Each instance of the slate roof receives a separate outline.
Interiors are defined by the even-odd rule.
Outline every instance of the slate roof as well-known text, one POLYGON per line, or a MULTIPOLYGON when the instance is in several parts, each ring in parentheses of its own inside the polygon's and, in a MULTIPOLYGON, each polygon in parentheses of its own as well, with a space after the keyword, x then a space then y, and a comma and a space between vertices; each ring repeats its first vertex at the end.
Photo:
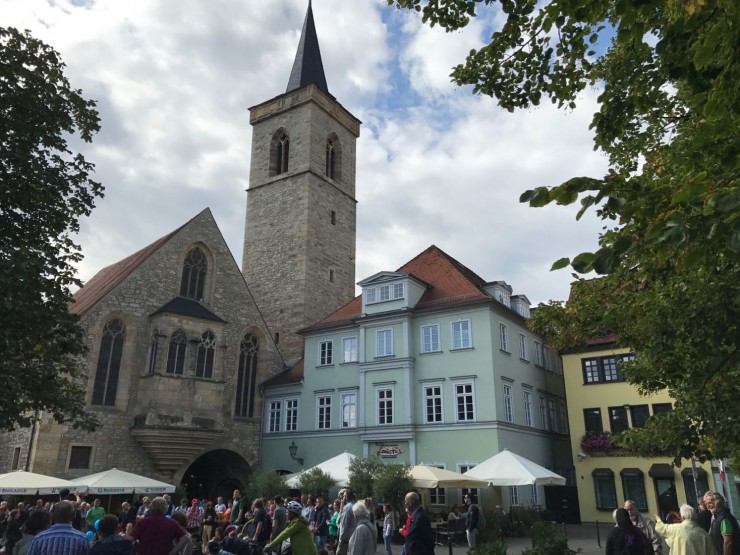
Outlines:
POLYGON ((322 91, 329 93, 324 71, 312 10, 311 1, 309 3, 296 55, 286 90, 286 93, 300 88, 312 82, 316 84, 322 91))
POLYGON ((169 313, 182 315, 216 322, 227 323, 225 321, 199 302, 193 299, 177 296, 152 313, 151 316, 162 313, 169 313))
MULTIPOLYGON (((487 281, 434 245, 433 245, 396 270, 407 273, 430 285, 417 304, 415 308, 448 307, 482 301, 491 301, 492 297, 482 290, 487 281)), ((339 325, 345 322, 349 323, 360 316, 362 307, 361 295, 353 299, 320 321, 305 329, 305 331, 339 325)))

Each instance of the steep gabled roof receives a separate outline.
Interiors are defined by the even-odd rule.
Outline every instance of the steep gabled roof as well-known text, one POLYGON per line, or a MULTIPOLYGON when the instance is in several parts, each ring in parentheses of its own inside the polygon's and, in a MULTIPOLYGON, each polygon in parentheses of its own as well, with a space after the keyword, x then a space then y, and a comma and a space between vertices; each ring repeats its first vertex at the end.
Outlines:
POLYGON ((297 383, 299 383, 303 380, 304 370, 304 359, 302 358, 291 367, 261 383, 263 387, 267 387, 297 383))
MULTIPOLYGON (((493 300, 482 288, 486 283, 481 277, 434 245, 433 245, 399 268, 397 272, 406 273, 429 285, 415 308, 445 307, 483 301, 493 300)), ((358 296, 312 326, 308 327, 305 331, 348 323, 360 316, 362 308, 362 296, 358 296)))
POLYGON ((311 0, 309 3, 294 63, 286 90, 288 92, 302 87, 312 82, 316 84, 322 91, 329 93, 324 71, 312 11, 311 0))
MULTIPOLYGON (((69 306, 69 312, 80 316, 84 314, 109 293, 171 238, 201 214, 198 214, 186 223, 147 246, 131 255, 113 264, 102 269, 83 285, 73 296, 73 301, 69 306)), ((204 211, 209 210, 207 207, 204 211)))

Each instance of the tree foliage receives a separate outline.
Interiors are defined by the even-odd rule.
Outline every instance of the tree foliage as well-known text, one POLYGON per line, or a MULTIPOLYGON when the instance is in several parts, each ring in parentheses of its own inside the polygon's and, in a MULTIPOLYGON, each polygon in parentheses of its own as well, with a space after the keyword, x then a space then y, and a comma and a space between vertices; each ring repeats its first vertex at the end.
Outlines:
POLYGON ((288 486, 286 485, 285 476, 273 471, 255 472, 251 477, 249 484, 247 486, 245 494, 249 499, 254 499, 258 497, 263 497, 266 499, 272 499, 278 495, 285 496, 288 491, 288 486))
POLYGON ((335 487, 335 480, 328 474, 317 467, 315 467, 304 472, 300 475, 300 483, 298 488, 302 493, 306 493, 326 498, 330 489, 335 487))
POLYGON ((77 381, 83 374, 81 358, 84 354, 83 336, 76 317, 68 312, 72 286, 80 286, 73 267, 81 258, 80 248, 71 238, 79 230, 79 218, 90 214, 96 197, 102 196, 102 186, 90 178, 94 168, 81 154, 72 151, 68 142, 76 136, 88 143, 100 127, 94 101, 83 99, 81 91, 73 89, 64 74, 64 66, 56 50, 29 35, 12 28, 0 28, 0 190, 0 337, 0 429, 10 430, 17 426, 28 426, 38 411, 47 411, 58 422, 66 422, 89 429, 95 425, 95 418, 84 410, 85 393, 77 381))
POLYGON ((369 457, 355 457, 350 463, 348 472, 349 476, 349 486, 353 491, 356 497, 359 499, 373 496, 374 488, 374 482, 381 471, 384 464, 378 456, 373 455, 369 457))
POLYGON ((404 498, 406 494, 414 489, 409 466, 400 464, 389 464, 381 466, 373 484, 373 498, 384 503, 390 504, 395 511, 401 511, 404 507, 404 498))
POLYGON ((740 394, 739 315, 740 189, 738 185, 739 149, 740 4, 733 0, 583 0, 534 2, 529 0, 387 0, 391 4, 420 11, 425 21, 450 31, 461 29, 481 10, 500 8, 506 21, 480 49, 471 51, 464 63, 453 68, 452 80, 461 85, 472 85, 475 92, 492 96, 507 110, 537 105, 545 98, 561 107, 573 107, 586 86, 599 88, 599 108, 592 120, 595 148, 607 154, 610 166, 603 177, 577 176, 555 186, 539 186, 523 193, 520 200, 533 206, 581 204, 578 218, 590 208, 606 223, 596 251, 558 259, 552 269, 571 267, 580 274, 593 271, 605 277, 580 290, 565 306, 540 307, 537 325, 562 345, 574 347, 591 333, 608 331, 636 352, 637 361, 625 368, 626 378, 647 394, 666 388, 675 399, 675 411, 651 431, 634 431, 619 440, 634 450, 640 442, 654 442, 650 448, 668 450, 677 458, 740 455, 740 394))

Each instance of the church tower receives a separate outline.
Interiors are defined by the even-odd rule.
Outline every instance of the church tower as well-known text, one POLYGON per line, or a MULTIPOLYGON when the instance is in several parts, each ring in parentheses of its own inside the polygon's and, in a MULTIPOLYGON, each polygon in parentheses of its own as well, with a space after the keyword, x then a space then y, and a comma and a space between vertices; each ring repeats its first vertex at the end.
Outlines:
POLYGON ((243 262, 243 274, 287 363, 302 356, 303 339, 295 332, 320 320, 354 296, 356 219, 355 181, 356 145, 361 123, 329 93, 323 68, 310 0, 295 60, 285 93, 249 109, 253 131, 243 262))

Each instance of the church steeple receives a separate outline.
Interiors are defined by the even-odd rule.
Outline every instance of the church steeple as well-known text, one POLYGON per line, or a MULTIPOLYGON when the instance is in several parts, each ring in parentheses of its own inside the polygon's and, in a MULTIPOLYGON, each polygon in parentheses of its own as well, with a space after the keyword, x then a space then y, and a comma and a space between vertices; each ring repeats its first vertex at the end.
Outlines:
POLYGON ((300 40, 287 88, 286 93, 304 86, 311 82, 315 83, 322 91, 329 93, 324 72, 319 45, 312 12, 311 0, 309 0, 308 8, 304 23, 300 40))

